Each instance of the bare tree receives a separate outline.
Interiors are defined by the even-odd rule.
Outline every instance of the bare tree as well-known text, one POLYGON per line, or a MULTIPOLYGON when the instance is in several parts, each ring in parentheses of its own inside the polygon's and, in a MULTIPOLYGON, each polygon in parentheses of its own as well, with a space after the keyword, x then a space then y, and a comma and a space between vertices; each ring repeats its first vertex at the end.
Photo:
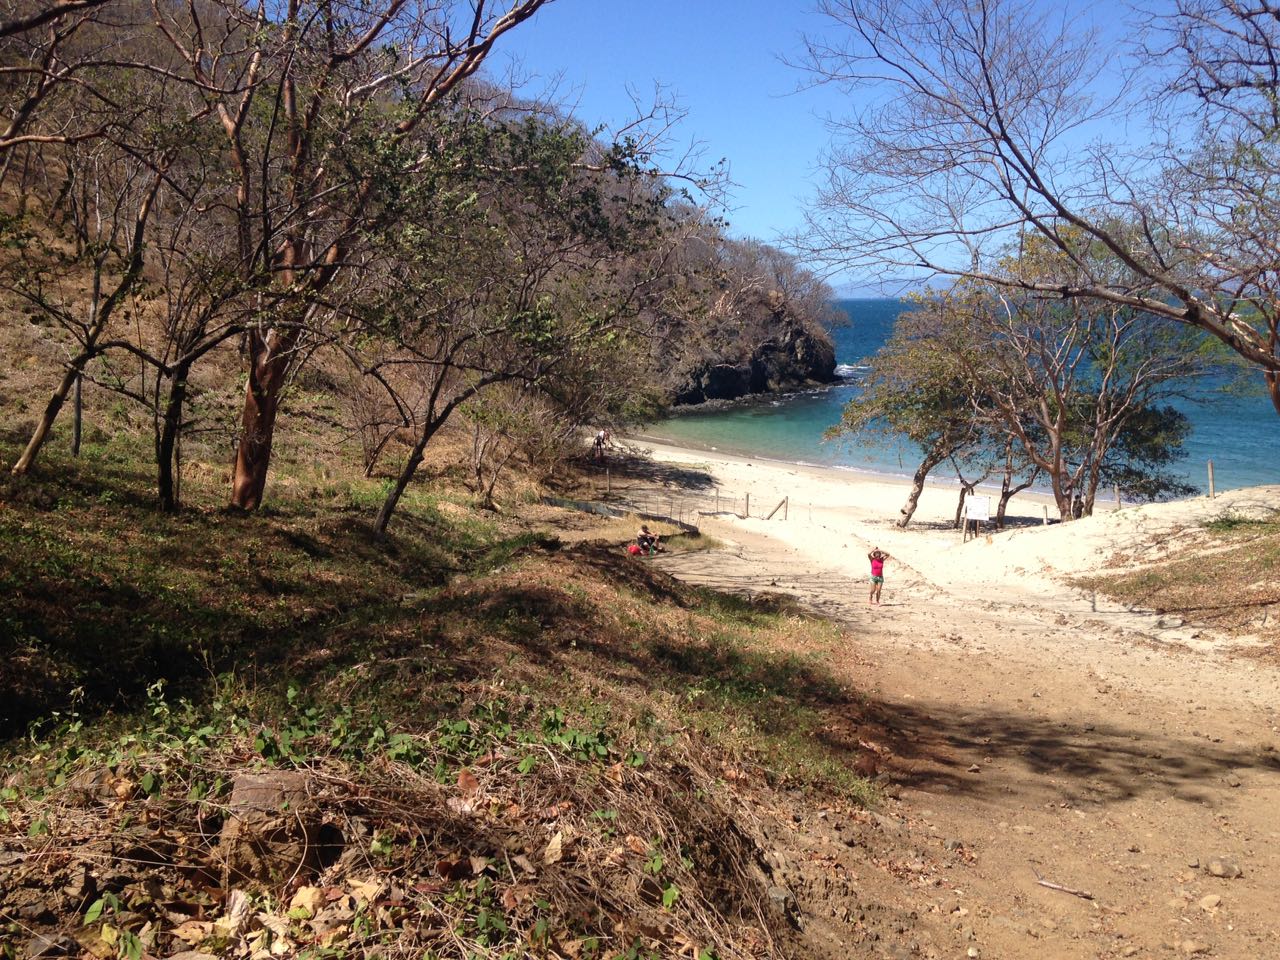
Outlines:
POLYGON ((210 98, 236 185, 228 206, 238 227, 242 273, 259 284, 298 295, 255 323, 247 335, 248 379, 233 478, 232 504, 254 510, 262 501, 281 394, 304 332, 320 315, 314 302, 350 263, 362 232, 378 223, 380 198, 389 183, 414 176, 425 143, 413 141, 414 130, 478 69, 500 37, 530 18, 547 0, 513 0, 505 10, 486 0, 379 0, 375 3, 288 0, 279 10, 262 2, 250 8, 229 0, 178 7, 153 1, 157 26, 184 61, 194 84, 210 98))
POLYGON ((77 387, 89 363, 111 348, 132 346, 106 339, 115 316, 142 275, 148 224, 171 157, 132 162, 101 141, 75 149, 65 162, 73 208, 81 204, 91 212, 77 232, 81 248, 72 255, 49 254, 49 244, 57 245, 58 241, 33 237, 30 244, 18 247, 24 255, 9 265, 7 287, 50 319, 67 336, 65 371, 46 405, 31 438, 10 472, 17 476, 29 472, 70 393, 77 387), (86 273, 90 286, 87 303, 82 305, 79 286, 86 273))
MULTIPOLYGON (((1280 27, 1268 4, 1226 0, 1183 0, 1167 26, 1180 39, 1160 52, 1159 69, 1175 68, 1169 96, 1194 99, 1195 130, 1179 125, 1175 133, 1208 140, 1203 149, 1171 151, 1157 136, 1131 147, 1108 146, 1098 135, 1123 122, 1132 130, 1157 119, 1151 97, 1097 96, 1099 77, 1116 78, 1126 55, 1078 20, 1027 0, 822 0, 832 31, 808 42, 808 65, 817 81, 836 84, 862 96, 862 110, 835 125, 825 184, 804 242, 809 251, 842 266, 902 278, 923 273, 972 279, 1031 292, 1086 298, 1202 329, 1260 371, 1280 412, 1280 260, 1280 214, 1276 202, 1275 82, 1272 73, 1280 27), (1000 256, 1026 234, 1038 236, 1078 263, 1067 280, 1020 276, 998 269, 1000 256), (1081 254, 1081 235, 1102 248, 1128 271, 1120 284, 1109 273, 1095 274, 1081 254)), ((1139 82, 1165 82, 1148 60, 1139 82)))
POLYGON ((10 1, 1 6, 0 39, 6 38, 30 31, 65 18, 69 15, 86 11, 103 6, 113 0, 56 0, 52 3, 28 2, 14 2, 10 1))

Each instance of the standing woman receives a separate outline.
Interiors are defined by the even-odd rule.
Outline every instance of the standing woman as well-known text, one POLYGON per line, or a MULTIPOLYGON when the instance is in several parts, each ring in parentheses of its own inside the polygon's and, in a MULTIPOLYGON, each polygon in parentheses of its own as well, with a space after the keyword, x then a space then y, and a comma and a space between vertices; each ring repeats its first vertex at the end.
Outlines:
POLYGON ((884 565, 887 560, 891 559, 890 555, 882 551, 877 546, 868 555, 871 567, 869 603, 879 604, 884 580, 884 565))

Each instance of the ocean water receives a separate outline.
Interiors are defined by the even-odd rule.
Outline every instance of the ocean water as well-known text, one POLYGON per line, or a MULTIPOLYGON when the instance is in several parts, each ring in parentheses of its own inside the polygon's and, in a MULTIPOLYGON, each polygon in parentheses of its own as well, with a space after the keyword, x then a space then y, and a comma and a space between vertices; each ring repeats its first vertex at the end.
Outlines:
MULTIPOLYGON (((644 435, 692 447, 779 460, 896 475, 910 475, 916 467, 918 448, 906 443, 822 439, 826 429, 838 422, 842 408, 857 393, 857 370, 885 341, 903 304, 895 299, 854 299, 838 301, 850 318, 850 324, 832 331, 839 372, 851 379, 830 387, 739 405, 712 412, 687 412, 648 427, 644 435)), ((1200 490, 1207 490, 1207 461, 1214 461, 1215 485, 1220 490, 1280 482, 1280 416, 1260 391, 1243 395, 1205 388, 1202 402, 1182 405, 1194 428, 1184 447, 1188 454, 1174 469, 1200 490)), ((952 474, 945 465, 936 469, 933 479, 945 479, 952 474)))

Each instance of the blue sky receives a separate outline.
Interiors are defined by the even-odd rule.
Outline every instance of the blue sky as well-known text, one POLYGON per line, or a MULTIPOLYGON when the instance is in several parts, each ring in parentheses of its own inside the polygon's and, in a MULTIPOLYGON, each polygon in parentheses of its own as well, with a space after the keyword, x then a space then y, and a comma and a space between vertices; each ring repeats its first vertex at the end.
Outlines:
POLYGON ((531 76, 531 92, 559 77, 559 96, 576 106, 575 112, 586 124, 624 122, 632 109, 627 88, 651 99, 655 82, 663 85, 689 113, 676 132, 677 147, 700 141, 704 163, 726 158, 734 186, 728 213, 731 233, 769 240, 799 227, 818 156, 828 139, 821 117, 841 112, 843 99, 835 89, 797 90, 806 76, 781 62, 782 56, 799 57, 803 33, 821 30, 823 21, 804 0, 557 0, 505 38, 496 57, 500 69, 513 65, 531 76))
MULTIPOLYGON (((803 226, 804 210, 814 189, 820 158, 831 137, 824 120, 850 116, 851 102, 836 86, 811 86, 806 72, 784 61, 803 62, 803 37, 845 33, 814 10, 817 0, 556 0, 504 38, 489 65, 496 72, 512 71, 525 78, 524 92, 536 96, 554 84, 556 97, 587 125, 617 126, 636 114, 629 91, 651 100, 656 83, 676 98, 688 114, 674 135, 677 150, 698 141, 707 165, 725 157, 734 184, 726 213, 732 234, 776 242, 803 226)), ((1120 40, 1133 28, 1133 8, 1100 0, 1035 0, 1051 22, 1065 16, 1083 27, 1095 23, 1106 40, 1120 40)), ((839 274, 830 278, 841 294, 855 296, 882 294, 884 287, 839 274)), ((1117 79, 1106 68, 1097 77, 1098 92, 1108 96, 1117 79)), ((1125 138, 1133 133, 1109 128, 1087 135, 1125 138)), ((1157 7, 1167 0, 1146 0, 1157 7)), ((1087 134, 1074 135, 1082 144, 1087 134)))

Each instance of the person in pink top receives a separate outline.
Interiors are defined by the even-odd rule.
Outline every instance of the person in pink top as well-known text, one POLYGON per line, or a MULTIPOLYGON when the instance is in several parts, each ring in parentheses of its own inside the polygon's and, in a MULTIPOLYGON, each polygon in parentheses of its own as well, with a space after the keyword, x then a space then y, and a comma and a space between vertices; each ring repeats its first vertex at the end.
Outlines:
POLYGON ((884 580, 884 563, 892 557, 875 546, 868 556, 871 568, 869 603, 879 604, 884 580))

